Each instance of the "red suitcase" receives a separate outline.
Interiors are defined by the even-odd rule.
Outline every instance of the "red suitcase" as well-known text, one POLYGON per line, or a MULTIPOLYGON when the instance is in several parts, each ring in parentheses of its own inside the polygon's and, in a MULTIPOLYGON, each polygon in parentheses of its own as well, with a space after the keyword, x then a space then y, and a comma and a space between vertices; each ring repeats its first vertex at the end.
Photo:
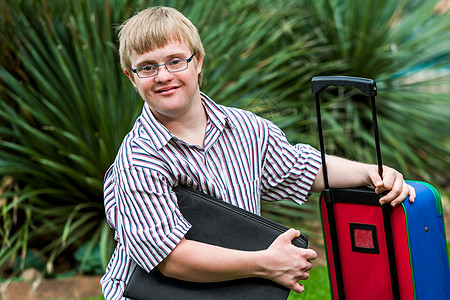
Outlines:
MULTIPOLYGON (((323 164, 325 188, 320 200, 320 207, 330 280, 333 299, 446 299, 450 299, 450 279, 442 209, 437 192, 425 184, 419 183, 412 183, 417 192, 416 204, 412 205, 406 199, 402 205, 393 209, 388 205, 379 205, 379 196, 370 188, 346 189, 329 189, 326 164, 323 164)), ((319 93, 329 86, 347 86, 357 88, 365 95, 371 98, 373 124, 378 166, 381 174, 381 155, 376 116, 375 97, 377 92, 375 82, 370 79, 340 76, 328 76, 312 78, 312 90, 315 95, 320 146, 322 155, 322 161, 326 161, 322 130, 319 93)))

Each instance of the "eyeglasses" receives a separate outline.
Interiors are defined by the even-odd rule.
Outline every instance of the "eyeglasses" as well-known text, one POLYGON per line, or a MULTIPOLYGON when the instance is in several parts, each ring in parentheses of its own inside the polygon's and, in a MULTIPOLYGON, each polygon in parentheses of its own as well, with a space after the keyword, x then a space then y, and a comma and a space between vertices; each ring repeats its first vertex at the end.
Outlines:
POLYGON ((195 52, 192 56, 186 59, 177 59, 161 64, 150 64, 139 67, 131 70, 136 73, 139 78, 144 78, 153 77, 159 74, 159 66, 164 66, 169 73, 174 73, 183 71, 188 68, 188 63, 192 60, 196 53, 195 52))

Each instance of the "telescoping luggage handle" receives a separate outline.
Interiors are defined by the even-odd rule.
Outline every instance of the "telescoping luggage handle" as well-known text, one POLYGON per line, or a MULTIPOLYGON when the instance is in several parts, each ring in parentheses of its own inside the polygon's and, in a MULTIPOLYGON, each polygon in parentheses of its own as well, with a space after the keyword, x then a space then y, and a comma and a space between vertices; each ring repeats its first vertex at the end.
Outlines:
MULTIPOLYGON (((365 78, 344 76, 317 76, 312 78, 311 82, 312 86, 312 91, 315 95, 315 99, 317 118, 317 123, 319 134, 319 139, 321 154, 325 189, 324 194, 328 195, 325 199, 329 220, 333 225, 335 218, 332 203, 334 200, 326 198, 333 198, 333 193, 330 193, 325 156, 326 151, 324 146, 319 94, 329 86, 334 86, 351 87, 359 89, 365 96, 370 97, 374 132, 375 144, 379 174, 382 178, 382 164, 380 144, 378 130, 377 117, 375 99, 377 92, 376 84, 374 80, 365 78)), ((384 226, 387 245, 387 248, 393 295, 393 299, 399 299, 399 295, 397 277, 397 273, 395 263, 395 258, 389 213, 389 205, 386 204, 381 206, 383 214, 384 226)), ((345 298, 343 285, 342 270, 339 258, 340 256, 337 238, 336 227, 330 226, 331 236, 331 244, 335 245, 332 250, 335 265, 336 277, 336 282, 338 290, 338 296, 340 300, 345 298)))
POLYGON ((357 77, 343 76, 316 76, 311 79, 312 92, 315 94, 315 101, 317 116, 317 123, 319 135, 319 141, 322 159, 325 189, 329 189, 328 175, 325 160, 325 150, 323 138, 322 121, 321 119, 319 94, 329 86, 353 87, 358 89, 365 95, 371 99, 372 119, 373 121, 375 144, 378 168, 379 175, 382 177, 382 164, 381 151, 378 130, 377 117, 375 101, 375 97, 377 94, 377 90, 375 81, 371 79, 357 77))

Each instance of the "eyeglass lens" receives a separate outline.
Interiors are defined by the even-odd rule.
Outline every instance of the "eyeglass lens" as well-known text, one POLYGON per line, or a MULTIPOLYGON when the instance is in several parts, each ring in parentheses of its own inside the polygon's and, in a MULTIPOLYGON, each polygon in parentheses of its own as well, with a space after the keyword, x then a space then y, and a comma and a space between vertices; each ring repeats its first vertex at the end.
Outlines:
POLYGON ((155 76, 158 74, 159 70, 160 67, 165 66, 166 70, 171 73, 178 72, 182 71, 188 68, 188 63, 187 59, 177 59, 164 63, 166 64, 158 65, 147 65, 139 68, 138 67, 136 71, 139 77, 146 77, 155 76))

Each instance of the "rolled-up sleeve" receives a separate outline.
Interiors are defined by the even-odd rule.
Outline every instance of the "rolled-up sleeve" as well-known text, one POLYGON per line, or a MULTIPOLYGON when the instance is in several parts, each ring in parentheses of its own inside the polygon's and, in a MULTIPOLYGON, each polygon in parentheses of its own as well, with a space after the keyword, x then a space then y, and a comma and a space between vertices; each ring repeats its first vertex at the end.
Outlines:
POLYGON ((164 178, 156 171, 143 168, 133 167, 121 170, 118 174, 118 181, 116 186, 117 218, 116 230, 118 237, 124 248, 126 253, 144 269, 150 271, 160 263, 177 245, 191 227, 188 221, 183 217, 178 208, 175 194, 171 190, 170 186, 164 178))
POLYGON ((287 140, 283 132, 273 123, 267 121, 267 142, 265 147, 264 160, 262 179, 262 200, 271 201, 289 199, 300 204, 304 203, 309 197, 311 188, 321 165, 321 159, 320 152, 316 149, 309 145, 301 144, 291 145, 287 140))

